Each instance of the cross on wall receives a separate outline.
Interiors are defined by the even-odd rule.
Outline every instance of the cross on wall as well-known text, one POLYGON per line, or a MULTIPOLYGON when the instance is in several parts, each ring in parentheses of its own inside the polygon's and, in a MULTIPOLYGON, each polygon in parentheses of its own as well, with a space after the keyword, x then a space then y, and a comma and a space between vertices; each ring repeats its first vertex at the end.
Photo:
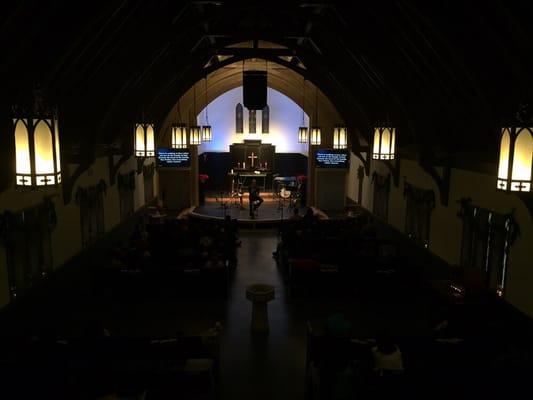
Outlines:
POLYGON ((250 156, 247 157, 250 159, 251 159, 251 166, 254 167, 254 160, 258 158, 259 157, 255 155, 253 151, 250 156))

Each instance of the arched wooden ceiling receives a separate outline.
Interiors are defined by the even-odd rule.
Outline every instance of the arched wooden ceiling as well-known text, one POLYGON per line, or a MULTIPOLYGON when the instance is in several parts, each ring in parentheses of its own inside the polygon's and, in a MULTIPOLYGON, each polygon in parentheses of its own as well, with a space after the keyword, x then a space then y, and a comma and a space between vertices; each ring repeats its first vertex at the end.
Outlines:
POLYGON ((374 124, 387 120, 398 128, 400 145, 415 147, 419 157, 433 160, 456 159, 466 153, 483 161, 495 161, 499 126, 513 116, 521 102, 530 100, 533 89, 533 24, 533 2, 506 2, 499 0, 480 2, 443 2, 408 0, 360 2, 235 2, 111 0, 82 6, 77 2, 6 2, 0 17, 0 43, 3 57, 0 63, 1 94, 0 99, 0 129, 9 130, 11 105, 29 102, 33 85, 40 83, 48 99, 59 107, 64 148, 90 149, 96 144, 109 144, 121 138, 126 143, 131 136, 132 123, 143 114, 161 124, 177 100, 204 76, 226 64, 256 57, 278 63, 303 75, 328 97, 352 132, 369 135, 374 124), (228 47, 244 42, 252 43, 252 48, 228 47), (278 45, 265 50, 260 41, 267 41, 278 45))

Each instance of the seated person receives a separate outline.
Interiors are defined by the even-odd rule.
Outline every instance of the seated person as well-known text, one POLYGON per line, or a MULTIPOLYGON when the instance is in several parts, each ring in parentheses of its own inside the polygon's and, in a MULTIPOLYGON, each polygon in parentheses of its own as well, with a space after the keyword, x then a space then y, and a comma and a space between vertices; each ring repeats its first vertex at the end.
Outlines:
POLYGON ((253 217, 255 212, 263 202, 264 201, 259 195, 259 188, 257 187, 257 183, 255 179, 254 178, 251 182, 249 190, 249 201, 250 213, 250 217, 253 217))
POLYGON ((447 309, 441 311, 441 314, 438 322, 433 329, 434 336, 436 342, 443 343, 457 344, 462 342, 463 340, 457 331, 457 327, 455 322, 452 322, 449 313, 447 309))
POLYGON ((317 219, 314 214, 312 209, 310 208, 308 208, 303 218, 303 221, 308 225, 312 225, 317 219))
POLYGON ((351 331, 351 323, 345 317, 345 316, 339 313, 336 313, 329 316, 325 322, 325 331, 327 335, 331 336, 340 337, 344 337, 349 335, 351 331))
POLYGON ((302 219, 302 216, 299 214, 299 210, 296 206, 293 210, 293 214, 289 219, 293 221, 298 221, 302 219))
POLYGON ((404 368, 403 365, 402 354, 397 344, 395 344, 391 337, 386 334, 381 334, 376 340, 376 345, 372 348, 373 368, 376 373, 381 376, 391 372, 395 373, 402 372, 404 368))
POLYGON ((361 234, 364 238, 371 239, 376 238, 377 236, 377 226, 373 218, 372 217, 368 217, 366 224, 361 228, 361 234))

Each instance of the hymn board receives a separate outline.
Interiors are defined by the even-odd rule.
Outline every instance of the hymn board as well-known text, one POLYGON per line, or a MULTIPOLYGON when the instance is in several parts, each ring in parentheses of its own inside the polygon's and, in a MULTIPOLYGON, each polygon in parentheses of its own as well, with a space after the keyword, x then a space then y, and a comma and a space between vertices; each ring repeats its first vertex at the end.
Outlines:
POLYGON ((261 140, 244 140, 244 143, 235 143, 230 146, 230 151, 233 168, 237 169, 250 170, 258 169, 267 170, 274 170, 274 160, 275 146, 261 143, 261 140))

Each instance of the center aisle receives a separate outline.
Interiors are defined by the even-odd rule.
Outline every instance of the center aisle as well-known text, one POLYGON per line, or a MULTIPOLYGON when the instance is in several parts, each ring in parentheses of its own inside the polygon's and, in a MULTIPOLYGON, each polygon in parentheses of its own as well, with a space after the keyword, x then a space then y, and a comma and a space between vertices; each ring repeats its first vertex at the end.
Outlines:
POLYGON ((304 399, 305 341, 305 325, 297 322, 290 315, 287 303, 287 292, 281 275, 272 256, 277 244, 277 235, 275 230, 259 230, 257 231, 240 231, 240 237, 242 244, 238 252, 238 264, 230 290, 227 307, 227 316, 221 340, 221 362, 220 393, 222 399, 304 399), (246 286, 254 283, 263 283, 275 286, 275 299, 268 304, 270 331, 269 335, 265 337, 252 336, 250 332, 251 311, 252 307, 245 295, 246 286))

